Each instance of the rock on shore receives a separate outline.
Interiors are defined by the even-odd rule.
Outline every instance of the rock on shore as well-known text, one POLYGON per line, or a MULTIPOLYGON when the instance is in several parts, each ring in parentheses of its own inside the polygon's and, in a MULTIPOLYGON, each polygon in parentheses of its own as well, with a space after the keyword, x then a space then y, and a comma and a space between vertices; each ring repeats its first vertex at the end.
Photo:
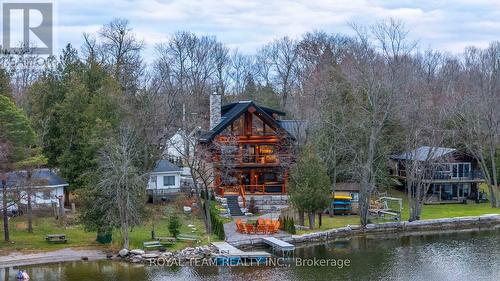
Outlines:
POLYGON ((173 252, 148 251, 146 254, 145 251, 138 249, 131 250, 123 249, 119 252, 117 256, 122 259, 128 261, 132 263, 149 263, 153 260, 163 259, 166 260, 170 259, 175 260, 181 262, 187 262, 191 260, 205 258, 209 258, 213 256, 217 252, 217 248, 211 245, 204 246, 192 247, 185 248, 181 250, 173 252))

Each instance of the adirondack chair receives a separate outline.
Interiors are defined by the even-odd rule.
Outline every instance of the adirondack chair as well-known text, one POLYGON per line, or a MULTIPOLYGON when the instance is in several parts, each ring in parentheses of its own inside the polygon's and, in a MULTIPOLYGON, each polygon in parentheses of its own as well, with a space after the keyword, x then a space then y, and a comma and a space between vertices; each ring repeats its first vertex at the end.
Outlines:
POLYGON ((268 230, 268 226, 267 226, 264 224, 259 223, 257 226, 256 231, 257 234, 266 234, 268 230))
POLYGON ((241 221, 236 223, 237 229, 238 232, 243 233, 247 233, 244 225, 241 221))
POLYGON ((245 227, 247 233, 250 234, 255 234, 255 228, 253 224, 246 224, 245 227))
POLYGON ((274 234, 278 232, 280 224, 279 221, 274 221, 269 227, 269 233, 274 234))
POLYGON ((265 224, 265 220, 262 218, 258 218, 257 222, 259 226, 260 225, 264 225, 265 224))

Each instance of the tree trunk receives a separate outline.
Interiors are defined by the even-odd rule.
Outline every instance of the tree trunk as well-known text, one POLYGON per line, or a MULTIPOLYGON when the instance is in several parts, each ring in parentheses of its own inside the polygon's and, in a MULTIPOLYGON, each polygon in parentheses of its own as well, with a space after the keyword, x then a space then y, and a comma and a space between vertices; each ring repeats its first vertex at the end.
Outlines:
POLYGON ((28 228, 28 232, 31 233, 33 232, 32 223, 33 218, 32 211, 31 193, 31 187, 28 187, 27 198, 27 210, 28 228))
POLYGON ((63 221, 65 216, 64 201, 64 197, 62 196, 58 196, 57 199, 58 199, 59 207, 59 215, 61 222, 63 221))
POLYGON ((128 226, 128 222, 125 222, 122 226, 123 245, 124 250, 129 248, 129 235, 128 226))
POLYGON ((318 214, 318 218, 319 226, 321 229, 322 223, 322 212, 319 212, 318 214))
POLYGON ((210 211, 210 204, 211 202, 209 193, 208 188, 206 185, 204 189, 205 190, 204 206, 205 211, 206 223, 206 228, 207 234, 213 233, 212 232, 212 227, 210 211))
POLYGON ((8 222, 7 203, 7 197, 6 180, 2 179, 2 200, 3 216, 4 236, 4 240, 8 242, 9 240, 9 229, 8 222))
POLYGON ((492 175, 493 193, 492 197, 494 197, 496 202, 492 202, 492 207, 499 208, 500 208, 499 188, 497 178, 496 162, 495 155, 495 148, 496 148, 494 144, 491 144, 490 147, 489 151, 491 164, 492 170, 492 175))
POLYGON ((315 212, 310 212, 308 213, 309 219, 309 227, 310 229, 314 229, 315 227, 315 212))
POLYGON ((31 233, 33 232, 32 221, 33 221, 32 204, 31 195, 32 197, 32 173, 30 169, 28 169, 27 174, 28 179, 27 194, 27 210, 28 228, 28 232, 31 233))
POLYGON ((299 223, 299 225, 304 226, 305 222, 305 215, 303 211, 298 211, 299 223))

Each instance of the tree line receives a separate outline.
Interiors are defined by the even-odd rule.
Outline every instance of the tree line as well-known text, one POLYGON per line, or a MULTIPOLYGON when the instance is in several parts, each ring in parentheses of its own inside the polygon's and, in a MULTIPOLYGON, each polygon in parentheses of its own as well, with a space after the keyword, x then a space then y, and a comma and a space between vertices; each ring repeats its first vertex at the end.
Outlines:
MULTIPOLYGON (((500 42, 493 42, 486 48, 469 47, 459 54, 450 54, 430 49, 421 50, 416 42, 409 39, 409 32, 402 21, 391 18, 371 26, 351 25, 354 36, 321 31, 309 32, 298 38, 285 37, 276 39, 258 49, 255 54, 245 54, 229 48, 212 36, 200 35, 181 30, 155 46, 155 54, 151 63, 146 63, 143 56, 145 45, 126 19, 114 19, 94 34, 84 34, 79 50, 68 44, 59 56, 46 58, 43 64, 36 64, 37 58, 27 47, 22 54, 7 54, 2 62, 1 91, 26 117, 36 136, 31 146, 37 148, 47 161, 39 165, 58 169, 62 177, 68 180, 71 188, 85 193, 87 198, 108 198, 107 187, 133 193, 145 187, 145 174, 162 155, 166 142, 179 128, 190 133, 198 127, 207 128, 209 96, 213 91, 221 94, 224 102, 251 99, 260 104, 285 111, 289 118, 305 120, 307 152, 316 156, 325 167, 332 191, 338 181, 354 181, 360 183, 361 224, 366 224, 369 204, 377 186, 388 185, 387 162, 390 155, 422 146, 449 146, 463 148, 478 159, 485 173, 492 207, 500 207, 498 183, 499 177, 500 92, 500 42), (104 183, 109 177, 111 163, 122 166, 121 172, 130 170, 135 177, 123 182, 104 183), (124 159, 117 151, 128 152, 124 159)), ((89 229, 105 231, 102 226, 124 225, 128 228, 139 222, 143 211, 139 202, 129 202, 125 195, 103 210, 108 221, 116 215, 105 211, 111 209, 123 218, 112 223, 88 224, 89 229), (129 216, 119 214, 124 210, 112 209, 124 201, 136 211, 129 216)), ((409 194, 411 219, 419 219, 422 204, 421 195, 427 190, 414 176, 414 191, 409 194)), ((2 130, 1 143, 4 154, 15 155, 11 138, 2 130)), ((94 208, 83 217, 90 222, 97 222, 94 208)), ((2 165, 2 174, 10 170, 12 166, 2 165)))

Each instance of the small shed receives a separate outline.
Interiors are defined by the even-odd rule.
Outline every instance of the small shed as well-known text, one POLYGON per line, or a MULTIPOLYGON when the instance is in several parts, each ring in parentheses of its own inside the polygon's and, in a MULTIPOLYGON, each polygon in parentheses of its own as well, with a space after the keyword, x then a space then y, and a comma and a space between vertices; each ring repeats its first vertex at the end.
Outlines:
POLYGON ((351 213, 354 214, 358 214, 359 210, 359 194, 360 188, 359 183, 351 182, 339 182, 341 183, 336 183, 335 186, 334 196, 349 196, 352 198, 351 201, 351 206, 352 208, 351 213))

